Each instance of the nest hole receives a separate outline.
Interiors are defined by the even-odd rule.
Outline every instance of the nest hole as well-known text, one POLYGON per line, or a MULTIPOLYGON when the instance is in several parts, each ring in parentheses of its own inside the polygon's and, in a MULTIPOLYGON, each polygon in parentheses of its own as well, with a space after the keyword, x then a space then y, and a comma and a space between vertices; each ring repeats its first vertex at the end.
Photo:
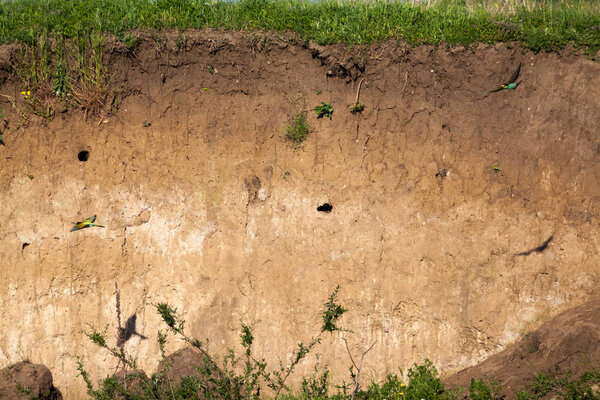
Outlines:
POLYGON ((322 212, 328 213, 332 211, 333 207, 330 203, 325 203, 317 207, 317 211, 322 212))
POLYGON ((79 152, 77 157, 79 161, 84 162, 86 162, 89 158, 89 151, 84 150, 79 152))

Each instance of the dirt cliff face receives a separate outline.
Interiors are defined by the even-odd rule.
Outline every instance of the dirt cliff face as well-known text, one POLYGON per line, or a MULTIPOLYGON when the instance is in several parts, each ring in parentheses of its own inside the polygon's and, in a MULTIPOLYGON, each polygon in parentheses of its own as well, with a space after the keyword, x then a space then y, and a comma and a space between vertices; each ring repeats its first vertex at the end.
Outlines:
MULTIPOLYGON (((239 348, 239 321, 255 324, 255 351, 275 367, 289 358, 298 341, 311 339, 320 327, 319 309, 337 284, 341 285, 340 300, 350 311, 342 319, 354 353, 378 341, 365 360, 366 375, 385 374, 428 357, 447 374, 481 361, 556 314, 586 301, 600 284, 598 214, 600 210, 600 139, 596 131, 600 123, 600 65, 573 54, 533 54, 516 47, 481 47, 475 50, 416 48, 388 43, 353 49, 297 45, 256 34, 191 33, 184 49, 175 47, 176 37, 144 42, 133 55, 109 51, 105 60, 114 87, 122 91, 116 114, 101 121, 77 112, 60 113, 52 122, 34 121, 22 124, 6 102, 2 105, 9 123, 3 134, 8 147, 0 147, 0 310, 0 367, 26 358, 49 367, 65 399, 82 397, 86 389, 75 368, 79 356, 96 380, 113 371, 117 361, 92 345, 82 332, 88 322, 116 337, 115 281, 120 286, 123 320, 135 314, 135 330, 148 339, 133 334, 124 346, 150 374, 158 365, 157 329, 164 329, 152 304, 166 301, 182 312, 189 334, 209 341, 208 350, 221 355, 227 347, 239 348), (311 133, 299 149, 283 139, 291 114, 305 107, 311 133), (522 82, 517 90, 480 95, 508 78, 520 61, 522 82), (72 222, 96 214, 102 227, 70 232, 72 222), (359 116, 349 113, 360 77, 365 77, 359 98, 366 108, 359 116), (317 119, 312 109, 323 101, 334 104, 333 119, 317 119), (333 205, 330 213, 316 211, 324 202, 333 205), (78 161, 79 151, 89 151, 88 161, 78 161)), ((337 379, 347 378, 348 356, 339 335, 326 338, 318 351, 337 379)), ((17 99, 21 87, 9 78, 2 89, 17 99)), ((182 344, 171 337, 167 350, 176 350, 182 344)), ((298 375, 313 368, 311 361, 300 365, 298 375)))

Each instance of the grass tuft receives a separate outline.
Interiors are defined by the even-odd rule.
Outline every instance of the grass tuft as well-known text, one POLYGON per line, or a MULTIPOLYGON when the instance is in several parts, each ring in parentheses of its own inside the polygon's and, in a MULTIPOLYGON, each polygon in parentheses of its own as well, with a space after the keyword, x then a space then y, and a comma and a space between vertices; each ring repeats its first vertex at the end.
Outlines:
POLYGON ((286 139, 296 144, 300 144, 306 140, 306 138, 310 132, 308 126, 306 118, 305 112, 299 112, 292 118, 292 122, 286 127, 286 139))

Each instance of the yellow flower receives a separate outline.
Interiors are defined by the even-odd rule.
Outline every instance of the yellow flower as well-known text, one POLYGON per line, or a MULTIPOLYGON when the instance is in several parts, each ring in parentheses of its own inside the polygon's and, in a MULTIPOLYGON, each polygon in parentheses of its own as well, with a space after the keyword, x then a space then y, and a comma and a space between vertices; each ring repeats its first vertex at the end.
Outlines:
POLYGON ((31 95, 31 92, 29 91, 22 91, 21 94, 26 98, 24 99, 28 99, 31 95))
POLYGON ((402 382, 400 386, 403 387, 406 385, 403 383, 402 382))

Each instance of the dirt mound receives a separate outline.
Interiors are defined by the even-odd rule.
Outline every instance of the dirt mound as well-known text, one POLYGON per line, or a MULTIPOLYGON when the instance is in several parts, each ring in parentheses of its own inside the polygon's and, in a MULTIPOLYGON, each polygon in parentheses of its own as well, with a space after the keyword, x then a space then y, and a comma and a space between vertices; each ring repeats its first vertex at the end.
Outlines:
POLYGON ((196 349, 190 348, 184 348, 168 356, 160 362, 156 373, 162 378, 165 386, 174 385, 179 385, 182 377, 193 377, 202 382, 201 388, 212 390, 215 386, 214 382, 222 379, 223 373, 206 354, 196 349))
POLYGON ((63 397, 58 389, 54 387, 51 371, 45 366, 24 361, 8 366, 0 371, 0 398, 14 400, 22 399, 57 400, 62 400, 63 397))
POLYGON ((446 383, 456 386, 468 387, 472 379, 478 379, 485 376, 501 381, 503 392, 509 398, 515 398, 515 391, 533 382, 535 375, 542 373, 549 375, 563 375, 569 372, 572 378, 579 377, 582 373, 589 372, 600 367, 600 297, 596 297, 585 304, 563 312, 544 324, 539 328, 525 335, 524 339, 477 365, 466 369, 446 379, 446 383))
MULTIPOLYGON (((339 300, 348 310, 341 324, 356 333, 348 339, 355 354, 377 340, 363 368, 378 377, 429 357, 444 374, 471 366, 503 349, 560 312, 588 301, 600 285, 600 185, 600 141, 595 128, 600 125, 600 65, 570 52, 534 54, 512 45, 482 46, 477 49, 417 47, 388 42, 362 47, 320 47, 263 34, 204 31, 151 36, 132 49, 108 48, 103 61, 115 94, 111 115, 90 115, 80 110, 58 113, 53 121, 20 118, 9 99, 21 110, 28 110, 17 74, 3 73, 4 146, 0 146, 0 307, 0 366, 28 357, 49 367, 66 398, 81 398, 87 390, 76 369, 79 356, 95 381, 112 373, 116 363, 83 336, 87 322, 116 333, 115 280, 120 288, 122 315, 135 317, 135 332, 122 345, 144 371, 155 371, 160 358, 156 331, 164 327, 152 304, 167 302, 181 312, 188 335, 210 343, 210 354, 223 355, 228 347, 243 352, 239 339, 240 322, 255 326, 253 351, 275 369, 301 342, 309 342, 321 325, 319 310, 335 286, 340 285, 339 300), (310 133, 299 148, 284 139, 288 123, 302 113, 310 133), (506 80, 521 62, 519 88, 481 95, 506 80), (94 215, 102 227, 70 232, 72 223, 94 215), (334 107, 332 118, 318 118, 313 109, 324 101, 334 107), (362 113, 350 113, 361 78, 362 113)), ((347 377, 348 361, 345 345, 334 335, 319 346, 320 364, 329 367, 336 383, 347 377)), ((313 369, 310 361, 299 365, 289 383, 313 369)), ((181 342, 167 343, 167 353, 178 351, 181 342)))

